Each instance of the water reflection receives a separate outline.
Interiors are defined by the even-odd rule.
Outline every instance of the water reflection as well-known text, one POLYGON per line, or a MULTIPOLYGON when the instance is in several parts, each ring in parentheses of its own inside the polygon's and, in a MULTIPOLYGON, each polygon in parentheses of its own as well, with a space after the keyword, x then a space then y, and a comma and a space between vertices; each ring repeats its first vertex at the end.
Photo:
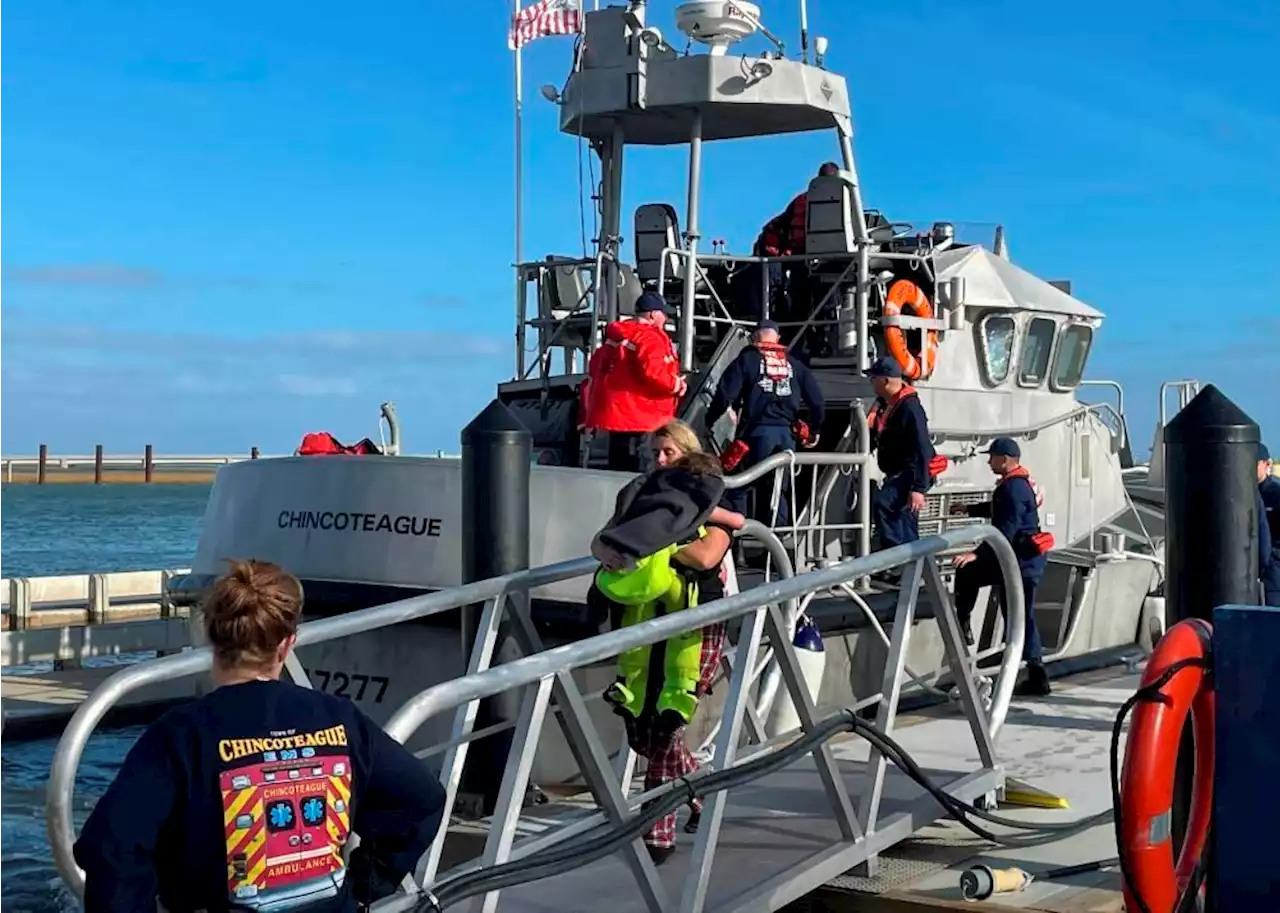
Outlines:
MULTIPOLYGON (((0 907, 25 913, 67 913, 78 909, 78 905, 57 874, 47 842, 44 818, 44 789, 58 740, 44 739, 30 742, 7 741, 0 756, 0 781, 3 785, 3 805, 0 811, 0 907)), ((126 753, 143 731, 142 726, 94 734, 88 745, 78 773, 73 819, 78 829, 95 803, 115 776, 126 753)))

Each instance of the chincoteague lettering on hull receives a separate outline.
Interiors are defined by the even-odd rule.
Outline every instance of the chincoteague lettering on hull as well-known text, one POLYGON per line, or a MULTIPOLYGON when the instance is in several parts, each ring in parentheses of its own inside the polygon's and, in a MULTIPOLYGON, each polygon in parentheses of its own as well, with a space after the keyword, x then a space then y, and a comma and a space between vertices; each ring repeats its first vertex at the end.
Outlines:
POLYGON ((340 511, 294 511, 284 510, 279 513, 278 526, 282 529, 312 529, 360 532, 387 532, 400 535, 439 537, 441 533, 442 519, 419 516, 340 511))

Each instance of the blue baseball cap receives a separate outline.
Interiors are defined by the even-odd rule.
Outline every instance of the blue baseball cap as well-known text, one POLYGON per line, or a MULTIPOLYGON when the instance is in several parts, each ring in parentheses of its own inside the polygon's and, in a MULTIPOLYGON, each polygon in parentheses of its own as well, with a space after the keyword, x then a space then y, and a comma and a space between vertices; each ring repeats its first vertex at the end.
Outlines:
POLYGON ((895 378, 899 379, 903 377, 902 367, 893 358, 886 356, 876 360, 867 371, 866 375, 870 377, 895 378))
POLYGON ((663 298, 654 291, 646 289, 641 295, 635 305, 634 310, 636 314, 640 314, 658 311, 670 316, 672 312, 669 306, 663 298))
POLYGON ((991 455, 1015 458, 1020 458, 1021 454, 1020 448, 1016 441, 1007 437, 1002 437, 993 440, 987 452, 991 455))
POLYGON ((779 325, 774 321, 769 319, 763 319, 755 327, 755 332, 764 331, 770 331, 779 332, 779 325))
POLYGON ((1258 461, 1271 461, 1271 456, 1269 450, 1265 444, 1260 442, 1258 446, 1258 461))

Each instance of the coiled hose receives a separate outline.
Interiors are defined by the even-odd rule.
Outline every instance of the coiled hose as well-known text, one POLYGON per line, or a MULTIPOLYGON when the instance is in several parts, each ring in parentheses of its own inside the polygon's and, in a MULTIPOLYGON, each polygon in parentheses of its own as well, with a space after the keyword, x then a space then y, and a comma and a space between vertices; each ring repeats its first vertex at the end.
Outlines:
POLYGON ((415 913, 437 913, 469 897, 559 875, 610 855, 644 835, 657 820, 698 798, 741 786, 787 766, 841 732, 851 732, 867 740, 881 754, 938 801, 944 810, 977 836, 1003 846, 1022 847, 1054 842, 1111 820, 1112 809, 1072 822, 1025 822, 992 813, 952 796, 931 780, 898 742, 849 710, 844 710, 816 724, 813 729, 781 749, 720 771, 700 771, 679 780, 671 791, 647 803, 619 824, 604 822, 574 837, 511 862, 465 872, 445 880, 424 893, 415 913), (973 819, 1025 832, 1021 834, 996 834, 973 819))

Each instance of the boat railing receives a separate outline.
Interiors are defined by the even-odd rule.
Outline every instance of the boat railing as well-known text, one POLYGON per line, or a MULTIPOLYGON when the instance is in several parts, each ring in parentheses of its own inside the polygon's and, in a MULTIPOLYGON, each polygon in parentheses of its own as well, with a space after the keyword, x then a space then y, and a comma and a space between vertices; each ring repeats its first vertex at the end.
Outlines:
POLYGON ((1160 387, 1159 394, 1160 424, 1162 428, 1167 425, 1170 419, 1188 405, 1200 391, 1201 387, 1200 381, 1196 379, 1181 379, 1163 382, 1160 387), (1177 399, 1177 408, 1170 414, 1167 408, 1169 395, 1172 391, 1177 399))
MULTIPOLYGON (((993 744, 1007 713, 1025 634, 1016 558, 1008 544, 992 526, 984 525, 960 529, 799 575, 769 581, 741 593, 679 613, 549 650, 544 648, 528 612, 527 594, 535 588, 589 574, 599 565, 582 557, 300 625, 297 644, 301 648, 483 603, 479 630, 464 677, 426 690, 405 704, 387 725, 388 731, 403 739, 434 714, 458 707, 442 773, 452 806, 470 740, 489 733, 472 733, 479 699, 531 684, 515 723, 517 755, 508 766, 483 865, 508 857, 537 738, 552 690, 556 692, 561 721, 592 792, 609 820, 616 822, 652 797, 649 793, 627 799, 620 781, 623 770, 610 771, 608 755, 592 725, 570 672, 628 649, 721 621, 744 620, 730 668, 731 683, 715 743, 714 768, 733 766, 744 725, 759 746, 752 756, 775 749, 786 736, 763 737, 761 715, 747 691, 761 675, 760 646, 766 630, 784 682, 805 729, 813 727, 815 709, 801 678, 789 635, 797 604, 808 595, 897 566, 906 566, 881 693, 862 700, 860 706, 881 702, 877 725, 891 730, 903 681, 908 638, 922 584, 947 644, 947 667, 965 671, 954 675, 984 766, 979 778, 960 784, 971 798, 999 787, 993 744), (951 602, 936 561, 938 555, 986 542, 995 550, 1009 591, 1005 657, 989 713, 980 702, 951 602), (509 615, 526 657, 489 668, 499 625, 509 615)), ((84 880, 72 854, 75 832, 71 814, 77 769, 90 738, 111 707, 142 687, 209 672, 213 664, 210 648, 201 647, 123 668, 111 676, 81 704, 67 726, 55 752, 47 790, 46 822, 56 868, 75 894, 83 896, 84 880)), ((825 783, 842 823, 845 840, 842 872, 923 824, 896 817, 877 825, 876 813, 885 773, 884 763, 873 759, 869 792, 856 822, 840 780, 830 777, 831 755, 825 748, 815 754, 826 768, 825 783)), ((784 573, 789 564, 777 538, 758 524, 750 523, 744 533, 763 540, 784 573)), ((714 853, 720 813, 715 811, 698 839, 702 857, 714 853)), ((633 866, 651 888, 657 884, 651 861, 637 846, 631 852, 633 866)), ((429 885, 428 868, 439 863, 439 841, 418 868, 417 886, 429 885)), ((309 677, 294 653, 285 665, 293 681, 310 688, 309 677)), ((410 896, 400 895, 379 909, 408 909, 410 896)), ((577 822, 571 833, 579 833, 590 825, 577 822)))

